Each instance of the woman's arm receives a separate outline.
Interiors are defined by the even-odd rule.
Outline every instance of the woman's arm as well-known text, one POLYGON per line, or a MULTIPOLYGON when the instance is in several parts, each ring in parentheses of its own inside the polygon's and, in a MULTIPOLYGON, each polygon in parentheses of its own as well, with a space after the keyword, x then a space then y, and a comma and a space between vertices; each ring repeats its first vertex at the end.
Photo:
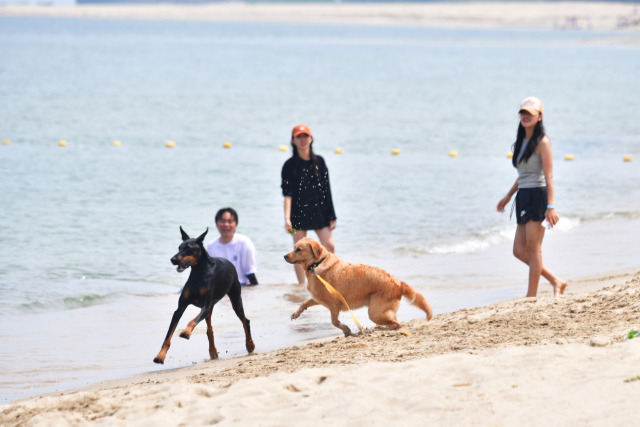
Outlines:
POLYGON ((512 197, 516 192, 518 189, 518 185, 517 178, 516 180, 512 186, 509 190, 506 196, 502 198, 499 202, 497 206, 497 211, 500 212, 504 212, 506 206, 509 202, 512 197))
POLYGON ((293 163, 291 158, 284 163, 281 173, 281 187, 284 198, 284 211, 285 225, 284 227, 286 232, 291 233, 292 228, 291 219, 291 213, 293 190, 294 182, 293 163))
POLYGON ((321 170, 323 173, 324 180, 323 185, 325 186, 326 190, 325 196, 326 198, 327 213, 329 217, 330 223, 329 227, 332 230, 336 229, 337 225, 337 218, 335 213, 335 209, 333 203, 330 182, 328 169, 324 160, 322 157, 318 156, 318 158, 322 166, 321 170))
POLYGON ((285 196, 284 199, 284 211, 285 227, 284 227, 286 232, 291 233, 292 228, 293 229, 291 221, 291 213, 292 197, 290 196, 285 196))
MULTIPOLYGON (((553 161, 551 145, 549 138, 545 135, 540 141, 537 148, 539 154, 541 158, 543 171, 547 187, 548 206, 553 206, 555 198, 553 179, 553 161)), ((545 216, 552 225, 553 226, 558 222, 559 217, 554 207, 546 209, 545 216)))

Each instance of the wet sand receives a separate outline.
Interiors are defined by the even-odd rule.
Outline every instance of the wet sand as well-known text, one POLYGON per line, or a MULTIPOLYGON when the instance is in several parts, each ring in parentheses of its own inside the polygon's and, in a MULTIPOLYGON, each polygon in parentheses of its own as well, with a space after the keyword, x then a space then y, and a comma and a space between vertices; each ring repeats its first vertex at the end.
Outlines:
POLYGON ((304 416, 305 425, 368 423, 379 425, 398 422, 413 424, 468 425, 522 424, 527 425, 605 425, 630 423, 635 416, 632 410, 640 392, 640 339, 622 341, 631 328, 640 329, 640 268, 596 275, 572 281, 564 297, 519 298, 486 306, 437 315, 429 322, 421 318, 404 324, 401 331, 368 330, 364 335, 334 338, 256 354, 214 361, 200 365, 95 384, 87 388, 28 399, 0 407, 1 425, 81 425, 86 423, 116 425, 188 425, 219 424, 287 425, 304 416))

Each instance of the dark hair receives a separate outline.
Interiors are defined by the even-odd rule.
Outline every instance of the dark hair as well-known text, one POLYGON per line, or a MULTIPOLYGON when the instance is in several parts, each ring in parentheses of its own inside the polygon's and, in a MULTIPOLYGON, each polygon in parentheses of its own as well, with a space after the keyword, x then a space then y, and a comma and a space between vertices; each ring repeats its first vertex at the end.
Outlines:
MULTIPOLYGON (((298 168, 300 161, 302 160, 299 155, 297 148, 293 142, 294 138, 292 135, 291 141, 291 145, 293 148, 293 152, 292 157, 294 160, 294 176, 297 176, 298 168)), ((312 167, 316 175, 318 175, 318 162, 317 157, 313 151, 313 147, 312 145, 314 141, 313 136, 309 135, 312 139, 311 145, 310 143, 309 148, 310 159, 312 163, 312 167)))
MULTIPOLYGON (((545 135, 545 131, 542 119, 536 124, 530 140, 527 145, 519 163, 525 162, 526 163, 535 150, 539 142, 545 135)), ((518 160, 525 136, 525 130, 521 123, 518 125, 517 137, 512 148, 513 152, 512 163, 514 167, 517 167, 518 160)))
POLYGON ((238 221, 238 217, 237 213, 234 209, 230 207, 220 209, 216 214, 215 219, 216 224, 220 219, 221 221, 223 214, 227 212, 231 214, 234 218, 234 219, 237 225, 238 221))

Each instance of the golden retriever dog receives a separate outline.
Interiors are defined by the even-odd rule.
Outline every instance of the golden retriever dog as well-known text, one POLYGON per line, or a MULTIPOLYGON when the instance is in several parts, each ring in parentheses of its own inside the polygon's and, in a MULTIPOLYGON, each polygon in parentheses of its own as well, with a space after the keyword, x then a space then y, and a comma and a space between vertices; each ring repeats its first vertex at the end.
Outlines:
POLYGON ((351 309, 369 306, 368 315, 373 322, 389 329, 398 329, 400 325, 396 316, 402 296, 406 297, 412 304, 426 312, 428 321, 432 318, 433 312, 430 304, 423 295, 417 292, 410 286, 380 268, 359 264, 350 263, 339 259, 335 254, 331 253, 313 238, 303 238, 295 244, 293 251, 283 257, 288 263, 299 264, 307 271, 308 279, 307 288, 312 297, 302 303, 298 309, 292 314, 291 319, 296 319, 309 307, 320 304, 330 310, 332 324, 342 330, 347 337, 352 333, 349 327, 341 323, 338 318, 340 311, 348 311, 344 303, 331 293, 327 289, 315 275, 317 274, 334 287, 345 299, 351 309))

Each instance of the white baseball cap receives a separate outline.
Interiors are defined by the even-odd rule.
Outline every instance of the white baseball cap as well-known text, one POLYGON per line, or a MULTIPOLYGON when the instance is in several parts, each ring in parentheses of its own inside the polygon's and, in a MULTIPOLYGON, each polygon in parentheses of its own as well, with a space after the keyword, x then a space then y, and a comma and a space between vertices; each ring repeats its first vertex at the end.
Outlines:
POLYGON ((525 110, 533 114, 538 113, 543 113, 543 105, 542 101, 538 98, 534 97, 527 97, 521 103, 519 111, 525 110))

